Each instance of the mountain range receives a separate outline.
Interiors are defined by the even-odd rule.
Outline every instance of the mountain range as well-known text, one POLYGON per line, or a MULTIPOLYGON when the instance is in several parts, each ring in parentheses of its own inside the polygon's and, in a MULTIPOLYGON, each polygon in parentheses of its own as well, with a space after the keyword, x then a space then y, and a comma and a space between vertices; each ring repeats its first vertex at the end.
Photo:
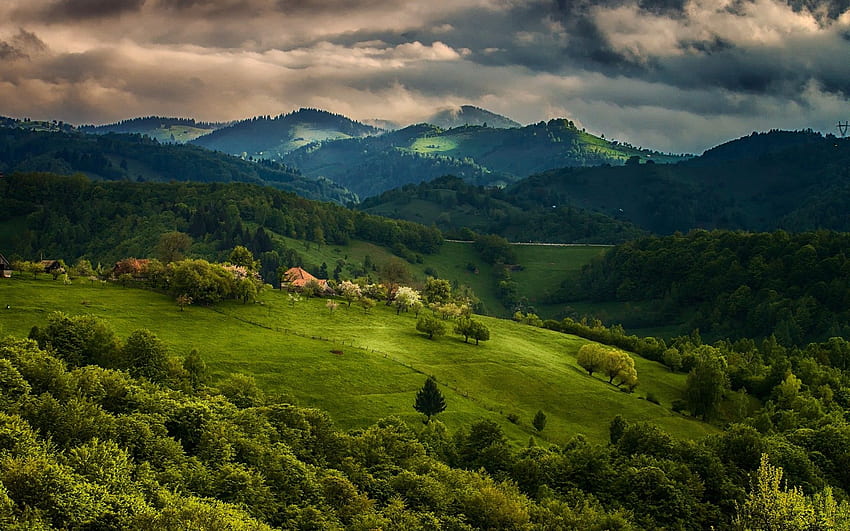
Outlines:
POLYGON ((695 228, 757 230, 805 230, 821 228, 850 230, 844 211, 850 195, 846 185, 850 164, 849 141, 809 131, 775 131, 757 133, 722 144, 697 157, 666 154, 591 135, 562 118, 520 127, 497 128, 490 124, 511 125, 510 120, 471 106, 442 112, 433 116, 469 121, 488 120, 487 125, 464 125, 447 129, 426 122, 387 132, 323 110, 304 109, 276 117, 264 116, 229 124, 210 124, 189 119, 141 118, 107 126, 74 128, 60 122, 0 119, 0 171, 80 172, 97 179, 121 180, 249 182, 267 184, 315 199, 354 204, 366 199, 360 208, 373 213, 434 225, 452 235, 461 236, 462 229, 499 234, 514 240, 612 243, 646 232, 664 234, 695 228), (158 140, 149 133, 161 135, 184 131, 173 140, 158 140), (199 131, 210 131, 183 145, 178 145, 199 131))

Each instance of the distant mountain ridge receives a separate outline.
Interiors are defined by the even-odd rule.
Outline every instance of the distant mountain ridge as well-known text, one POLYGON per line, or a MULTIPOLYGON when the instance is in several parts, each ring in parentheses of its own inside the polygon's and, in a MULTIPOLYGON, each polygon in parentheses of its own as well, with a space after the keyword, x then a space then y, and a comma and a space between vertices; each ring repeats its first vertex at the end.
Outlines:
POLYGON ((409 184, 365 199, 358 208, 377 214, 434 225, 449 234, 459 235, 464 227, 480 232, 491 232, 515 241, 588 242, 615 242, 634 237, 644 231, 662 235, 699 228, 759 231, 782 229, 795 232, 822 229, 850 232, 850 218, 846 214, 850 200, 850 141, 807 131, 755 133, 708 150, 701 156, 674 164, 639 163, 637 158, 622 166, 573 167, 544 171, 499 189, 475 187, 447 177, 415 185, 409 184))
POLYGON ((506 117, 481 108, 470 105, 463 105, 458 108, 450 108, 439 111, 426 120, 429 123, 445 129, 449 129, 468 125, 498 128, 519 128, 523 125, 506 117))
POLYGON ((324 176, 354 191, 361 197, 369 197, 405 184, 431 180, 451 173, 475 185, 504 186, 532 174, 555 168, 610 164, 619 165, 632 158, 662 162, 683 161, 683 156, 664 154, 597 137, 579 129, 570 120, 556 119, 519 128, 504 129, 487 126, 466 126, 444 129, 432 124, 418 124, 380 135, 361 138, 318 142, 293 151, 283 156, 282 161, 309 176, 324 176))
POLYGON ((329 180, 306 177, 296 170, 272 161, 252 162, 190 145, 162 144, 148 136, 110 133, 99 135, 84 134, 79 132, 43 131, 0 126, 0 173, 29 172, 49 172, 65 175, 81 173, 98 180, 125 181, 148 181, 245 182, 265 185, 296 193, 306 198, 342 203, 357 202, 357 196, 329 180))
POLYGON ((344 116, 317 109, 303 108, 293 112, 276 116, 260 116, 240 121, 216 130, 196 139, 192 143, 206 148, 239 156, 276 160, 288 153, 303 146, 316 142, 352 138, 359 138, 380 133, 380 129, 354 121, 344 116))
POLYGON ((95 134, 117 133, 138 134, 147 135, 161 142, 184 143, 209 133, 227 125, 227 123, 221 123, 199 122, 191 118, 183 118, 152 116, 127 119, 112 124, 98 125, 84 125, 77 128, 80 132, 95 134))

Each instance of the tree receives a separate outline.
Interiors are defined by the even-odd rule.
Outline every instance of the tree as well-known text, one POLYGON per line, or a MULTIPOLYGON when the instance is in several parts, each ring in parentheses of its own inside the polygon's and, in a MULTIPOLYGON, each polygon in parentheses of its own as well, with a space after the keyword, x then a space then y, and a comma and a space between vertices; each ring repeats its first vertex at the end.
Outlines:
POLYGON ((181 311, 184 311, 185 306, 191 305, 193 301, 192 297, 186 294, 181 294, 176 297, 176 302, 179 307, 181 311))
POLYGON ((819 518, 811 502, 798 487, 787 488, 782 482, 783 468, 770 465, 766 454, 762 454, 760 466, 751 491, 735 518, 734 529, 743 531, 749 529, 790 531, 816 529, 827 529, 819 526, 819 518))
POLYGON ((250 271, 256 271, 257 261, 255 261, 252 252, 245 247, 240 245, 233 248, 228 257, 228 261, 235 266, 241 266, 250 271))
POLYGON ((474 320, 470 319, 470 333, 469 337, 475 339, 476 345, 479 345, 480 341, 486 341, 490 339, 490 333, 489 328, 479 321, 474 320))
POLYGON ((598 343, 587 343, 580 348, 577 357, 577 363, 591 375, 595 372, 603 370, 606 359, 610 351, 610 349, 598 343))
POLYGON ((437 383, 434 377, 432 376, 427 378, 422 388, 417 392, 413 406, 415 410, 427 416, 426 423, 430 422, 431 417, 445 410, 446 406, 445 398, 437 387, 437 383))
POLYGON ((123 351, 132 375, 144 377, 156 382, 160 382, 167 376, 168 366, 168 361, 166 347, 158 337, 147 329, 140 329, 131 333, 125 343, 123 351))
POLYGON ((182 365, 189 375, 189 380, 193 389, 197 389, 206 383, 208 379, 208 373, 207 366, 197 349, 192 349, 184 359, 182 365))
POLYGON ((448 280, 429 277, 426 281, 422 294, 426 302, 431 303, 447 303, 451 296, 451 285, 448 280))
POLYGON ((342 297, 348 302, 348 307, 350 307, 352 302, 357 299, 361 297, 362 294, 360 286, 349 281, 345 280, 340 283, 339 288, 339 292, 342 297))
POLYGON ((375 300, 368 297, 361 297, 359 300, 360 306, 364 309, 364 313, 369 313, 376 304, 375 300))
POLYGON ((545 428, 547 422, 547 418, 545 414, 540 410, 538 410, 533 419, 532 424, 537 431, 540 432, 545 428))
POLYGON ((628 426, 628 422, 619 414, 614 417, 609 425, 609 437, 611 444, 617 444, 620 439, 628 426))
POLYGON ((694 365, 687 378, 685 389, 685 398, 691 413, 706 420, 714 415, 726 391, 729 387, 729 380, 726 368, 726 363, 718 349, 707 345, 701 345, 694 353, 694 365))
POLYGON ((397 289, 393 303, 396 307, 397 311, 397 316, 402 311, 408 311, 415 303, 420 301, 419 293, 414 289, 406 286, 402 286, 397 289))
POLYGON ((184 259, 186 253, 191 248, 192 240, 188 234, 176 231, 161 234, 155 249, 155 254, 157 258, 166 264, 184 259))
POLYGON ((481 322, 468 318, 460 318, 455 326, 455 333, 457 333, 464 336, 466 343, 470 337, 471 338, 476 340, 476 346, 481 341, 489 340, 490 336, 489 328, 488 328, 481 322))
POLYGON ((445 335, 446 329, 445 323, 430 313, 426 313, 419 317, 416 327, 417 331, 419 331, 428 334, 428 339, 432 339, 436 336, 440 336, 445 335))
POLYGON ((669 367, 672 372, 678 371, 682 366, 682 357, 678 349, 674 348, 669 348, 664 351, 663 356, 663 363, 669 367))
POLYGON ((625 384, 631 389, 637 385, 637 373, 634 364, 634 360, 626 352, 615 350, 611 350, 605 360, 603 370, 609 378, 609 382, 619 387, 625 384), (614 382, 615 378, 619 381, 614 382))

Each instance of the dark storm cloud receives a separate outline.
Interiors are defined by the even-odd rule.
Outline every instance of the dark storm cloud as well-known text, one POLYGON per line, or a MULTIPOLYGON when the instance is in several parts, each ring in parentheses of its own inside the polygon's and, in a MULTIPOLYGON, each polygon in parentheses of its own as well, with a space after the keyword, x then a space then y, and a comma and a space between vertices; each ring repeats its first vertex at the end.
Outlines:
POLYGON ((666 150, 698 151, 711 143, 762 128, 832 127, 836 113, 846 111, 850 72, 850 15, 846 15, 850 0, 456 0, 450 3, 427 0, 82 0, 0 0, 0 114, 34 115, 79 122, 122 119, 135 115, 172 114, 216 121, 283 112, 302 106, 322 107, 360 119, 385 118, 405 123, 422 119, 438 107, 473 103, 527 123, 563 115, 607 136, 666 150))
POLYGON ((146 0, 58 0, 47 5, 43 12, 46 19, 54 23, 76 20, 106 18, 128 13, 139 12, 146 0))
POLYGON ((335 13, 365 9, 369 9, 377 7, 390 10, 404 4, 404 0, 276 0, 277 9, 285 13, 316 14, 335 13))
POLYGON ((10 60, 19 59, 27 59, 34 55, 39 54, 47 50, 45 43, 34 33, 19 28, 19 32, 7 41, 0 39, 0 59, 6 59, 10 60))

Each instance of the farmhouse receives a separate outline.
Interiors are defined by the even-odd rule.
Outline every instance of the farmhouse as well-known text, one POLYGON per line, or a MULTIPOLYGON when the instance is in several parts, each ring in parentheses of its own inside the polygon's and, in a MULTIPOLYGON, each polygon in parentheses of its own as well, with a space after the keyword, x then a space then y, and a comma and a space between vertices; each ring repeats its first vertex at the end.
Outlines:
POLYGON ((57 260, 41 260, 40 262, 43 272, 51 274, 55 273, 59 270, 64 268, 61 262, 57 260))
POLYGON ((0 278, 10 278, 12 271, 11 265, 10 263, 3 254, 0 254, 0 278))
POLYGON ((332 293, 333 291, 329 285, 327 280, 319 279, 300 267, 294 267, 287 270, 283 275, 281 279, 281 289, 286 288, 292 291, 301 291, 310 281, 314 282, 326 293, 332 293))

